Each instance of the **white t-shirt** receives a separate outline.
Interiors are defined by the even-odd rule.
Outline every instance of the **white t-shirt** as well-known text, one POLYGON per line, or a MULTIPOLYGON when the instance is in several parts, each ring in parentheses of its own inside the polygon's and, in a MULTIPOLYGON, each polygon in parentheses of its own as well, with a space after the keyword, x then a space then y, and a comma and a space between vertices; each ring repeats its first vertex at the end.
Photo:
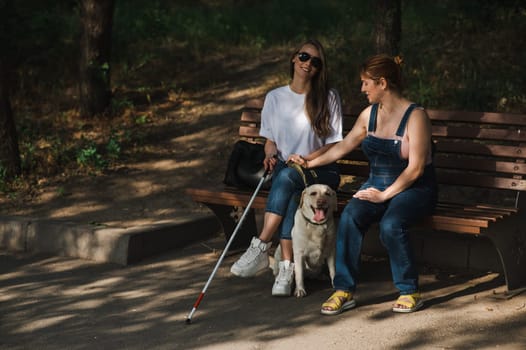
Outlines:
POLYGON ((286 161, 291 154, 297 154, 305 156, 327 144, 338 142, 343 139, 342 132, 342 115, 340 98, 338 94, 335 90, 330 90, 328 98, 329 102, 330 119, 329 123, 331 132, 326 138, 321 138, 316 135, 311 126, 305 110, 305 94, 294 93, 288 85, 272 90, 266 95, 262 111, 260 135, 277 144, 278 156, 281 160, 286 161))

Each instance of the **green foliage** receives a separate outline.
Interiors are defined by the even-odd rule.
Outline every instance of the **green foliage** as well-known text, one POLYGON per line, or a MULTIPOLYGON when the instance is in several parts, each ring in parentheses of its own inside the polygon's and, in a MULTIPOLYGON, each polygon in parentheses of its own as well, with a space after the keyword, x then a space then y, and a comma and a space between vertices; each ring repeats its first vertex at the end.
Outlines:
POLYGON ((8 171, 6 167, 0 162, 0 194, 4 195, 10 199, 15 199, 17 196, 17 187, 20 185, 21 181, 20 177, 16 176, 13 178, 8 176, 8 171))
MULTIPOLYGON (((223 84, 224 72, 230 77, 244 73, 243 68, 233 62, 241 59, 247 63, 263 54, 291 49, 306 38, 317 37, 326 47, 332 85, 338 89, 346 104, 363 104, 358 73, 361 62, 374 51, 373 34, 376 18, 372 2, 353 0, 271 0, 265 1, 243 0, 181 0, 176 2, 167 0, 132 0, 116 2, 112 40, 112 60, 99 67, 106 79, 111 66, 113 96, 110 115, 126 115, 130 122, 110 132, 98 129, 75 136, 63 126, 73 121, 60 114, 75 107, 77 94, 80 20, 76 1, 29 0, 12 2, 13 8, 2 8, 0 37, 4 45, 6 62, 13 68, 10 89, 17 122, 23 172, 55 173, 75 163, 81 170, 98 171, 106 169, 123 157, 130 147, 141 145, 147 138, 147 129, 151 116, 148 112, 136 110, 139 105, 154 105, 157 90, 167 91, 171 89, 190 94, 205 85, 223 84), (195 82, 192 77, 204 70, 208 80, 195 82), (54 113, 53 125, 44 124, 42 116, 54 113)), ((489 111, 524 112, 526 101, 526 49, 526 5, 521 0, 443 0, 436 2, 403 0, 401 55, 405 58, 403 67, 407 96, 427 107, 489 111)), ((0 189, 5 183, 0 166, 0 189)), ((279 77, 279 81, 287 81, 285 70, 279 77)))
POLYGON ((448 1, 433 3, 409 2, 403 9, 403 32, 402 53, 406 59, 405 74, 407 81, 407 95, 429 107, 490 111, 509 111, 524 112, 525 86, 525 69, 526 51, 516 49, 526 44, 525 36, 520 34, 526 32, 526 8, 520 1, 508 1, 502 2, 466 0, 458 2, 448 1))
POLYGON ((103 147, 99 147, 94 141, 84 140, 84 145, 77 150, 76 157, 76 161, 79 166, 90 171, 100 172, 108 168, 112 163, 120 158, 121 154, 121 144, 115 131, 112 131, 109 140, 103 147))
MULTIPOLYGON (((112 62, 107 64, 115 75, 113 85, 141 86, 150 74, 164 74, 166 80, 159 84, 170 84, 177 78, 174 67, 187 62, 211 64, 209 56, 242 50, 253 55, 275 47, 293 47, 308 37, 317 37, 324 43, 329 54, 332 82, 346 99, 359 100, 358 68, 360 64, 374 49, 372 34, 376 20, 373 3, 355 0, 292 0, 286 1, 222 0, 181 1, 153 0, 129 0, 117 2, 114 16, 112 62)), ((524 84, 526 51, 521 49, 526 42, 526 6, 521 0, 477 0, 426 2, 409 0, 402 2, 402 34, 401 53, 405 60, 405 73, 408 96, 426 106, 497 111, 522 111, 526 96, 524 84)), ((79 28, 78 9, 75 1, 59 2, 44 0, 38 1, 16 2, 11 14, 13 32, 6 46, 17 50, 9 50, 10 61, 18 63, 18 92, 55 90, 75 83, 79 28)), ((112 110, 117 113, 132 105, 125 100, 115 101, 112 110)))
POLYGON ((35 168, 37 164, 36 156, 35 155, 36 151, 36 147, 34 143, 28 141, 24 141, 19 144, 21 155, 21 168, 24 170, 35 168))
POLYGON ((66 116, 60 115, 55 118, 55 125, 48 123, 36 123, 27 117, 19 120, 18 130, 20 154, 21 154, 23 176, 34 174, 45 176, 72 171, 72 167, 76 164, 77 170, 91 173, 103 171, 122 159, 125 148, 124 144, 131 144, 136 138, 134 130, 111 128, 108 132, 103 122, 96 131, 93 124, 75 123, 67 120, 66 116))
MULTIPOLYGON (((136 0, 118 3, 114 38, 120 48, 117 60, 122 61, 125 56, 128 67, 152 66, 169 52, 169 47, 176 47, 178 60, 185 60, 183 52, 192 59, 203 60, 213 51, 234 51, 240 47, 251 49, 256 53, 274 46, 286 45, 292 47, 307 37, 318 37, 325 43, 329 54, 332 82, 347 100, 359 100, 359 86, 358 67, 365 58, 373 53, 374 48, 372 35, 376 19, 371 2, 355 1, 275 1, 256 2, 251 0, 233 1, 180 1, 176 7, 166 1, 147 2, 136 0), (159 44, 144 51, 143 46, 149 39, 159 44), (127 50, 140 53, 134 57, 127 50)), ((426 106, 495 111, 523 111, 523 103, 526 98, 524 84, 526 51, 519 49, 525 45, 526 37, 519 34, 526 32, 526 9, 523 3, 517 0, 498 2, 486 0, 445 0, 438 2, 404 1, 402 11, 402 34, 401 53, 405 60, 404 71, 408 96, 426 106)))
POLYGON ((77 61, 79 56, 78 41, 79 25, 76 10, 76 1, 63 1, 41 0, 39 1, 13 1, 13 7, 8 15, 8 20, 13 22, 9 27, 9 34, 4 42, 7 49, 6 60, 17 69, 17 77, 16 82, 19 93, 30 95, 42 90, 55 90, 63 87, 77 75, 77 68, 70 63, 77 61))
POLYGON ((106 146, 106 153, 108 157, 109 158, 113 160, 119 159, 119 158, 121 154, 121 146, 119 142, 115 133, 112 133, 112 134, 106 146))
POLYGON ((110 109, 112 114, 117 114, 122 113, 124 110, 135 107, 132 101, 126 98, 119 98, 115 97, 111 99, 110 109))
POLYGON ((78 151, 76 159, 78 164, 82 167, 89 169, 93 169, 99 171, 104 170, 107 165, 107 161, 103 159, 102 155, 98 151, 96 145, 92 144, 82 148, 78 151))
POLYGON ((0 192, 3 193, 7 191, 8 187, 7 168, 0 163, 0 192))
POLYGON ((132 36, 136 42, 143 40, 155 40, 160 41, 174 39, 198 50, 227 45, 242 45, 259 46, 283 43, 309 33, 321 33, 332 29, 332 19, 340 19, 344 3, 340 1, 329 1, 309 0, 284 2, 277 0, 257 2, 253 1, 196 1, 179 2, 176 6, 170 1, 144 1, 137 0, 118 3, 115 15, 114 38, 119 46, 126 42, 132 36))
POLYGON ((144 114, 143 115, 137 116, 135 119, 135 123, 138 125, 142 125, 148 123, 149 119, 148 120, 148 115, 144 114))
POLYGON ((57 187, 56 193, 59 197, 63 197, 64 196, 66 192, 65 193, 65 188, 62 186, 58 186, 60 187, 57 187))

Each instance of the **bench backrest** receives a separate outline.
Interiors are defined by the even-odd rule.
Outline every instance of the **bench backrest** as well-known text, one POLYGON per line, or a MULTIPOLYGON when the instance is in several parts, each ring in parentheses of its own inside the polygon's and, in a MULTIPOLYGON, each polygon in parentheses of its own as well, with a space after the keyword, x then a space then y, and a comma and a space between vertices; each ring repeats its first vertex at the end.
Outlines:
MULTIPOLYGON (((468 202, 470 197, 476 201, 481 197, 491 202, 491 197, 498 201, 502 201, 504 191, 516 207, 520 191, 526 191, 526 115, 505 113, 471 112, 439 110, 426 110, 431 120, 433 139, 436 149, 434 161, 439 183, 448 187, 441 186, 442 197, 454 196, 465 196, 468 202)), ((263 142, 259 134, 261 111, 263 100, 259 99, 248 100, 242 111, 239 137, 254 142, 263 142)), ((341 168, 342 178, 349 175, 357 185, 368 175, 368 163, 363 153, 357 149, 338 162, 341 168)), ((344 136, 353 126, 359 111, 350 110, 343 105, 343 117, 344 136)))

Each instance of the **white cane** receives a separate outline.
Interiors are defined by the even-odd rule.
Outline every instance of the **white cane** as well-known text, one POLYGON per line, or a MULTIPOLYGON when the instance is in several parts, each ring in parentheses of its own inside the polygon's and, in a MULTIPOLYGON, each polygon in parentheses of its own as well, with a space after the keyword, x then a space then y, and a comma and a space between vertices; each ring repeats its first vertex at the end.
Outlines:
POLYGON ((193 315, 197 309, 207 290, 212 280, 227 252, 236 235, 244 220, 256 196, 269 174, 268 169, 263 175, 258 184, 241 217, 228 241, 221 255, 205 285, 197 299, 192 309, 186 318, 186 324, 190 324, 193 315))

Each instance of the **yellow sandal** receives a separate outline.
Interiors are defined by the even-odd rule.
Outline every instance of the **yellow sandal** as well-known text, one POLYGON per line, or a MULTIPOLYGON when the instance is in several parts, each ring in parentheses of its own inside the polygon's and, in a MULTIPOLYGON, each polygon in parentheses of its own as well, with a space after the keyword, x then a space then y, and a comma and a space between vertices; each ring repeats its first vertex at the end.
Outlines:
POLYGON ((412 294, 402 295, 399 296, 392 309, 393 312, 405 313, 409 313, 414 312, 418 310, 423 307, 424 303, 420 293, 417 292, 412 294))
POLYGON ((339 290, 333 293, 326 302, 322 303, 321 313, 325 315, 336 315, 341 313, 346 310, 353 308, 357 304, 353 298, 352 293, 339 290))

